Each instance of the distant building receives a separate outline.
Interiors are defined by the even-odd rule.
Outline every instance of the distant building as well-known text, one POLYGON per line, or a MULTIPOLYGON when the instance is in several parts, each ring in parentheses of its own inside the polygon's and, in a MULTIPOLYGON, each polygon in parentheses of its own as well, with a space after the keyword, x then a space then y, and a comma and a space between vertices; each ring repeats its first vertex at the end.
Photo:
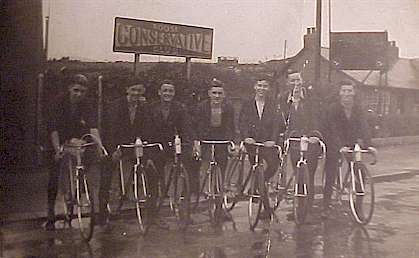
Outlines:
POLYGON ((231 57, 221 56, 217 58, 217 64, 231 66, 238 65, 239 63, 239 61, 238 57, 231 57))
MULTIPOLYGON (((361 92, 360 96, 365 107, 374 111, 379 114, 419 114, 419 59, 399 58, 399 50, 394 41, 389 41, 388 43, 386 60, 388 60, 388 68, 382 71, 374 70, 337 70, 334 65, 329 60, 329 48, 321 48, 321 74, 320 83, 321 87, 320 92, 325 95, 330 95, 337 92, 335 85, 342 79, 348 79, 353 81, 358 85, 361 92)), ((277 74, 277 79, 279 82, 279 87, 285 87, 280 83, 284 83, 283 77, 288 69, 300 71, 307 85, 311 85, 314 80, 314 53, 315 33, 314 28, 308 28, 307 33, 304 37, 304 46, 302 50, 294 56, 286 59, 276 60, 270 60, 260 65, 266 70, 270 70, 277 74)))

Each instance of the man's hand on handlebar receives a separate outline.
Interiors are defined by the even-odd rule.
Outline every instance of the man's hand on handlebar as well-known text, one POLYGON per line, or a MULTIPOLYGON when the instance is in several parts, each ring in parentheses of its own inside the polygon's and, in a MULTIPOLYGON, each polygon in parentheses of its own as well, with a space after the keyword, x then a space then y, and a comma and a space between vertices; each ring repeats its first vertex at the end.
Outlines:
POLYGON ((54 160, 57 162, 63 158, 64 154, 64 152, 60 149, 61 150, 56 151, 54 155, 54 160))
POLYGON ((344 153, 349 151, 352 149, 350 147, 346 146, 342 147, 340 150, 340 152, 344 152, 344 153))
POLYGON ((252 144, 256 143, 256 140, 254 138, 248 137, 249 138, 245 138, 244 141, 246 144, 252 144))
POLYGON ((201 152, 201 146, 199 142, 200 141, 195 140, 194 143, 192 152, 194 156, 194 157, 199 158, 200 158, 202 153, 201 152))
POLYGON ((112 159, 113 161, 117 161, 121 159, 122 155, 122 151, 119 149, 118 149, 112 153, 112 159))
POLYGON ((273 147, 275 145, 275 141, 269 140, 267 141, 265 141, 264 144, 265 147, 273 147))
POLYGON ((320 139, 319 138, 315 136, 311 136, 310 138, 309 136, 309 143, 316 144, 314 143, 319 143, 320 139))

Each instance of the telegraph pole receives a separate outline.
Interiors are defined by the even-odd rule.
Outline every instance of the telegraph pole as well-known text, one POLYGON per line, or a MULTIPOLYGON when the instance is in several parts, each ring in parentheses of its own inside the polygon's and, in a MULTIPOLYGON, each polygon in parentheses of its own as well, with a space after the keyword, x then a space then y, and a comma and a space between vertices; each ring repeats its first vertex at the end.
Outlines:
POLYGON ((315 31, 316 35, 314 55, 314 81, 316 89, 321 92, 322 91, 321 78, 321 72, 320 68, 321 64, 321 36, 322 32, 321 27, 322 5, 322 0, 316 0, 316 26, 315 31))

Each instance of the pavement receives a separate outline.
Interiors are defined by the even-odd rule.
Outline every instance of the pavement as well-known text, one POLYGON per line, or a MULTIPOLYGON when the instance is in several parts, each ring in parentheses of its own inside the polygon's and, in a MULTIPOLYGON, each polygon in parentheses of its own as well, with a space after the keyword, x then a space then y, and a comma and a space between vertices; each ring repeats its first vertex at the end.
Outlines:
MULTIPOLYGON (((39 172, 34 172, 28 171, 14 174, 8 173, 1 175, 1 185, 4 195, 0 197, 2 206, 0 212, 0 216, 2 223, 9 223, 26 220, 44 220, 46 216, 47 185, 48 177, 48 173, 45 168, 39 172)), ((397 144, 384 145, 378 146, 378 161, 376 165, 370 166, 370 170, 374 178, 374 181, 378 183, 404 179, 412 177, 419 174, 419 143, 414 142, 408 145, 406 141, 400 146, 400 141, 395 141, 397 144)), ((92 178, 95 183, 100 182, 97 175, 92 178)), ((63 208, 59 206, 61 202, 57 201, 57 211, 63 208)))

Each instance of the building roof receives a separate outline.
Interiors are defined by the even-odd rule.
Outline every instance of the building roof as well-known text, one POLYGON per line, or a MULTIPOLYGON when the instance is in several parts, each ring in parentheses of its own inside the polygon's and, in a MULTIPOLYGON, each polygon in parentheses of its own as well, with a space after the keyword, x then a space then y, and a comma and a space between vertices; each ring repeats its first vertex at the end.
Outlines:
MULTIPOLYGON (((384 86, 397 88, 412 89, 419 90, 419 58, 412 59, 402 58, 398 58, 394 63, 390 65, 387 76, 387 86, 385 83, 385 77, 383 74, 381 80, 381 85, 384 86)), ((376 70, 372 72, 368 70, 341 70, 343 72, 351 77, 357 81, 365 85, 374 86, 380 86, 380 72, 376 70)), ((322 47, 321 52, 322 57, 329 61, 329 48, 322 47)))
MULTIPOLYGON (((382 75, 381 80, 381 85, 389 87, 409 89, 419 89, 419 59, 414 59, 398 58, 394 64, 392 64, 387 74, 387 83, 386 85, 385 75, 382 75)), ((374 86, 380 86, 380 71, 374 71, 370 73, 370 71, 360 70, 345 70, 344 72, 362 83, 363 80, 365 85, 374 86)))

